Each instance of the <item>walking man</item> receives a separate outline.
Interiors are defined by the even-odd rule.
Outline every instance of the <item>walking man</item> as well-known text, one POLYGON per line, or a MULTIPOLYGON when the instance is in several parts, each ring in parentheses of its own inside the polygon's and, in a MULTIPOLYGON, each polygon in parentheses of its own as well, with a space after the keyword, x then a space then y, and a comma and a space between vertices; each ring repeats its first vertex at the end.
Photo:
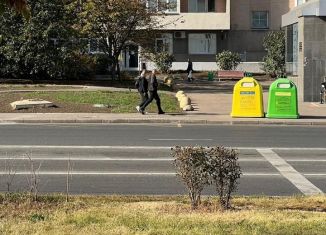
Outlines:
POLYGON ((141 103, 137 106, 136 107, 137 111, 140 112, 140 107, 142 107, 148 99, 148 82, 145 76, 146 72, 146 70, 142 70, 141 74, 135 84, 135 86, 137 89, 140 95, 141 99, 141 103))
POLYGON ((158 89, 158 84, 156 76, 156 70, 154 69, 150 77, 149 84, 149 99, 146 100, 144 104, 140 106, 140 112, 143 114, 145 114, 145 109, 155 98, 156 102, 158 110, 158 114, 162 114, 166 113, 162 110, 161 106, 161 102, 157 91, 158 89))
POLYGON ((187 70, 186 68, 188 82, 190 82, 194 79, 192 77, 193 69, 193 65, 191 60, 189 59, 188 58, 188 63, 187 70))

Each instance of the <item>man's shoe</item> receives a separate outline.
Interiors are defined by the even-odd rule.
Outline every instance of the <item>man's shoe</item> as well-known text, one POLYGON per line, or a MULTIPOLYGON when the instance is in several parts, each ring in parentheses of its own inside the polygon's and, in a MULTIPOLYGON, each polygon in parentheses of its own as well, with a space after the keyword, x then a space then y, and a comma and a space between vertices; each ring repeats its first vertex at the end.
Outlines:
POLYGON ((158 114, 165 114, 165 112, 163 111, 159 111, 158 114))
POLYGON ((140 106, 136 106, 136 109, 139 113, 140 111, 140 106))
POLYGON ((146 110, 140 109, 141 114, 144 115, 146 114, 145 111, 146 110))

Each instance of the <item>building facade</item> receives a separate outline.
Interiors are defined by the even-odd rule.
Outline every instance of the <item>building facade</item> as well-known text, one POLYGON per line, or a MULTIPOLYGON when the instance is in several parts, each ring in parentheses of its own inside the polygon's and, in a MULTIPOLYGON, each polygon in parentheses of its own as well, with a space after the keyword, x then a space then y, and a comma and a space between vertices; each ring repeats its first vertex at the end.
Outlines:
POLYGON ((286 32, 286 52, 287 72, 291 75, 291 79, 297 84, 298 88, 299 99, 306 102, 316 102, 320 100, 320 89, 321 83, 326 81, 326 0, 298 0, 293 8, 286 14, 282 18, 282 25, 286 32))
MULTIPOLYGON (((269 31, 281 30, 281 16, 289 11, 295 4, 295 0, 148 0, 149 4, 152 2, 165 2, 168 4, 174 3, 175 5, 166 12, 166 16, 161 19, 163 27, 163 33, 156 38, 155 47, 156 51, 166 51, 174 55, 176 60, 173 64, 173 70, 184 70, 186 67, 186 62, 188 58, 192 60, 194 65, 194 70, 216 70, 217 66, 215 60, 216 54, 225 50, 229 50, 240 54, 243 62, 237 69, 254 72, 261 72, 260 67, 260 63, 265 53, 263 46, 263 39, 269 31)), ((139 69, 140 64, 145 61, 138 57, 137 47, 131 45, 131 50, 127 49, 124 54, 122 60, 124 69, 139 69)), ((150 62, 146 61, 147 67, 153 66, 150 62)))

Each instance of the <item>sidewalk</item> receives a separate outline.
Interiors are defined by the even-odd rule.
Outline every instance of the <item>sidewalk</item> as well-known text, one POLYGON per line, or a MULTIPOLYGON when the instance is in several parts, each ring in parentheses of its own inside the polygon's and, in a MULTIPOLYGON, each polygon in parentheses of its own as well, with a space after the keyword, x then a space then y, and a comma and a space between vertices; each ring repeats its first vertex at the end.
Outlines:
MULTIPOLYGON (((232 92, 233 82, 230 83, 197 81, 192 84, 187 84, 182 81, 177 86, 184 90, 191 99, 194 107, 196 111, 187 112, 179 114, 171 114, 159 115, 151 113, 144 115, 138 113, 122 114, 100 113, 0 113, 0 123, 145 123, 162 123, 185 124, 212 124, 235 125, 307 125, 326 126, 326 104, 312 103, 306 103, 300 102, 299 107, 300 119, 278 119, 256 118, 232 118, 230 115, 232 104, 232 92)), ((265 113, 267 109, 268 92, 264 92, 264 97, 265 113)), ((269 82, 261 82, 266 88, 269 82)))

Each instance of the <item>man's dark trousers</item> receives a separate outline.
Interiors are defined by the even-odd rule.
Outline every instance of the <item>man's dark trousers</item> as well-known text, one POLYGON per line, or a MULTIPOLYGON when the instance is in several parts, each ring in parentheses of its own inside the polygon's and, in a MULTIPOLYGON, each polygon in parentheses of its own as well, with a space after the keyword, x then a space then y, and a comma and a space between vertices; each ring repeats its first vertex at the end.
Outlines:
POLYGON ((158 113, 163 112, 162 108, 161 107, 161 102, 158 94, 156 90, 152 91, 149 91, 150 94, 148 99, 146 100, 144 104, 140 106, 141 110, 145 110, 145 109, 155 98, 156 102, 158 109, 158 113))
POLYGON ((139 93, 141 97, 141 103, 138 105, 141 107, 145 104, 149 97, 148 98, 148 93, 147 92, 145 93, 139 92, 139 93))

